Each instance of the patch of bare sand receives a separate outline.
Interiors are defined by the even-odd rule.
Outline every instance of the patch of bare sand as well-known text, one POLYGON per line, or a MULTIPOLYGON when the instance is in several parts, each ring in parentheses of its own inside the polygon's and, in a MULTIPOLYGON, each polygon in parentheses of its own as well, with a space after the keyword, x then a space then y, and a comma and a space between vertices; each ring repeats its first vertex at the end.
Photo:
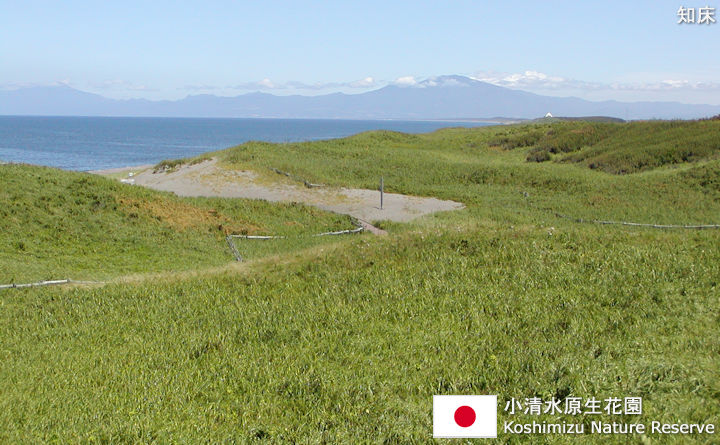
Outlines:
MULTIPOLYGON (((216 159, 195 164, 179 166, 175 171, 154 173, 151 168, 142 169, 134 167, 123 170, 116 169, 112 172, 114 177, 124 171, 133 172, 132 180, 134 184, 160 190, 173 192, 180 196, 194 196, 263 199, 270 201, 300 202, 328 211, 350 215, 360 220, 369 221, 387 220, 405 222, 433 212, 454 210, 464 208, 463 204, 457 202, 428 197, 419 197, 385 192, 383 209, 380 209, 380 192, 375 190, 340 188, 310 188, 279 178, 277 182, 269 184, 267 180, 260 180, 259 175, 251 171, 228 170, 217 165, 216 159)), ((93 172, 106 175, 106 172, 93 172)))

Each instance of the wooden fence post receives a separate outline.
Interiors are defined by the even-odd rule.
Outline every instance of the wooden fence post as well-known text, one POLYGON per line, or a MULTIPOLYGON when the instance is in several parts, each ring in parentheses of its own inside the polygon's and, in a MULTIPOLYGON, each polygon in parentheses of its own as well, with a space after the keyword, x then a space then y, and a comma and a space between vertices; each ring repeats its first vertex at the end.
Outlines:
POLYGON ((381 176, 380 181, 380 207, 381 211, 383 209, 384 199, 384 180, 383 176, 381 176))

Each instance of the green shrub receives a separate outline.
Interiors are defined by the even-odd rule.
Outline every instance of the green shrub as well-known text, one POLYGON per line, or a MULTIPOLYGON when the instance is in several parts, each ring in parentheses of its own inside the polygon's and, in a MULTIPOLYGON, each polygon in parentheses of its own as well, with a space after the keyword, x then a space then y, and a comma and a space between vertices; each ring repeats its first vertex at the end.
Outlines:
POLYGON ((543 149, 537 150, 531 150, 527 156, 526 160, 529 162, 545 162, 551 160, 551 155, 547 150, 543 149))
POLYGON ((487 143, 491 146, 498 146, 505 150, 511 150, 516 148, 520 148, 533 146, 539 142, 543 136, 543 132, 538 129, 529 128, 518 131, 506 133, 491 140, 487 143))
POLYGON ((569 162, 583 163, 592 169, 596 169, 615 174, 629 174, 664 166, 708 159, 720 153, 720 120, 705 120, 703 121, 669 121, 635 122, 618 126, 618 130, 610 137, 605 138, 592 146, 566 156, 562 161, 569 162))
POLYGON ((554 124, 551 130, 546 133, 543 138, 539 141, 538 146, 550 153, 567 153, 576 151, 586 147, 592 146, 609 136, 619 129, 621 124, 596 123, 578 122, 565 122, 554 124))

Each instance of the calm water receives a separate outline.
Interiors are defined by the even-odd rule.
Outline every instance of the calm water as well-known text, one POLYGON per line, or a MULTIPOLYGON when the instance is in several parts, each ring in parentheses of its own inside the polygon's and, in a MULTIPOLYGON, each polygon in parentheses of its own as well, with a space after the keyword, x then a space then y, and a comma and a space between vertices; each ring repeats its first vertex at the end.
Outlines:
POLYGON ((384 129, 413 133, 429 132, 440 128, 452 126, 481 126, 490 124, 477 122, 368 121, 352 120, 260 119, 135 118, 69 117, 28 117, 0 116, 0 161, 29 163, 83 171, 156 163, 162 160, 186 157, 239 144, 251 140, 278 142, 295 142, 343 137, 369 130, 384 129))

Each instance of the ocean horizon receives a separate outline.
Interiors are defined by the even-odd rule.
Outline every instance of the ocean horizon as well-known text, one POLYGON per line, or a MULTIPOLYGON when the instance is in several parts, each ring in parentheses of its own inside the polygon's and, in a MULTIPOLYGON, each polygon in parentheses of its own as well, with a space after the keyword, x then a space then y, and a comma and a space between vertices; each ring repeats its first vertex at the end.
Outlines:
POLYGON ((367 131, 388 130, 410 133, 425 133, 448 127, 470 127, 498 125, 492 122, 441 120, 365 120, 244 118, 176 118, 154 117, 91 117, 59 116, 0 116, 0 162, 25 163, 78 171, 91 171, 146 164, 154 164, 166 159, 184 158, 241 144, 253 140, 272 142, 298 142, 340 138, 367 131))

